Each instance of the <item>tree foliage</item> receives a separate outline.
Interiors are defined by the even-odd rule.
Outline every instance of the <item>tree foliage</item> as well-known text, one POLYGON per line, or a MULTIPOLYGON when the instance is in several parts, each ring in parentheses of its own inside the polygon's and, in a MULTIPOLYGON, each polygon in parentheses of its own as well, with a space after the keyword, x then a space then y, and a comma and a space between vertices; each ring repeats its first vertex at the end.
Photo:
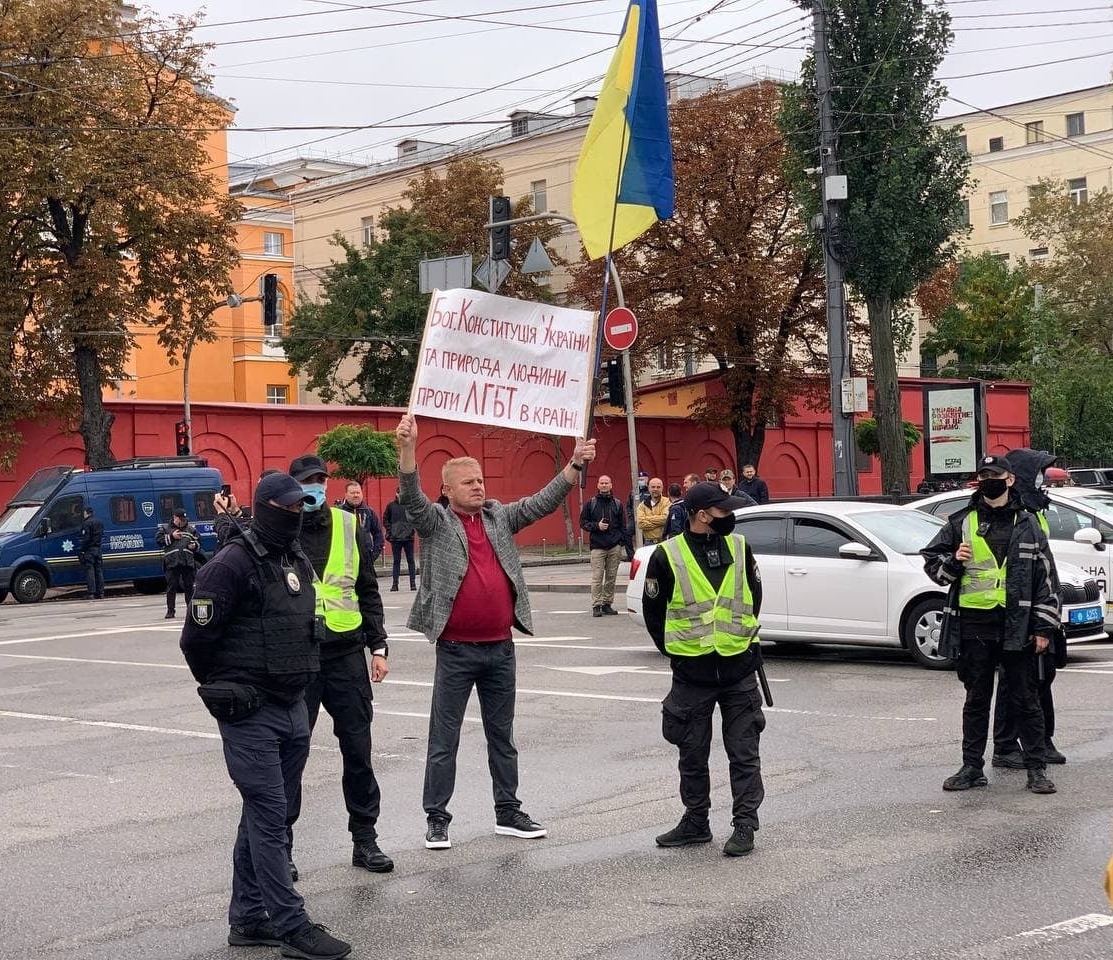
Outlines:
POLYGON ((118 0, 4 0, 0 6, 5 65, 0 74, 0 123, 7 131, 0 161, 0 339, 6 362, 0 370, 0 423, 9 426, 15 418, 48 409, 78 415, 88 463, 99 467, 111 462, 110 417, 101 401, 103 387, 125 375, 127 357, 144 329, 154 331, 159 344, 174 358, 193 338, 212 339, 217 335, 207 318, 228 293, 229 275, 238 258, 234 227, 240 213, 207 149, 208 131, 226 126, 230 108, 207 92, 206 47, 190 39, 197 21, 183 17, 161 22, 146 16, 124 25, 118 0))
MULTIPOLYGON (((738 462, 758 464, 768 424, 792 411, 793 400, 809 388, 808 371, 825 368, 823 280, 783 170, 783 142, 775 122, 778 105, 777 86, 764 83, 733 91, 717 91, 674 105, 670 116, 676 180, 675 217, 660 223, 615 255, 626 298, 639 317, 641 333, 633 351, 643 366, 663 347, 674 353, 714 357, 722 387, 699 402, 691 414, 695 421, 732 429, 738 462)), ((598 308, 602 277, 598 264, 583 261, 574 268, 572 295, 598 308)))
MULTIPOLYGON (((854 427, 855 442, 861 452, 868 455, 878 455, 880 451, 879 431, 877 421, 873 418, 863 418, 856 423, 854 427)), ((922 433, 912 422, 904 420, 902 424, 902 434, 906 449, 910 452, 922 438, 922 433)))
MULTIPOLYGON (((308 386, 329 403, 405 405, 410 394, 429 297, 419 292, 419 262, 424 259, 470 253, 477 265, 487 253, 488 196, 503 192, 502 167, 495 161, 474 156, 447 161, 443 176, 427 167, 411 180, 403 196, 410 206, 386 210, 379 223, 386 236, 361 249, 338 235, 332 240, 342 255, 326 271, 318 297, 301 300, 294 311, 283 343, 293 373, 305 375, 308 386)), ((540 278, 513 270, 499 293, 536 301, 550 298, 540 278)), ((560 231, 555 224, 531 224, 514 227, 516 240, 511 259, 512 267, 519 267, 534 235, 549 241, 560 231)), ((523 216, 532 212, 532 199, 519 198, 512 215, 523 216)), ((554 264, 564 262, 553 255, 554 264)))
POLYGON ((393 433, 377 431, 370 427, 347 424, 341 424, 318 437, 318 455, 326 461, 338 465, 333 477, 358 481, 361 485, 371 477, 396 476, 398 468, 396 445, 393 433))
POLYGON ((977 377, 985 379, 1004 379, 1011 376, 1015 366, 1030 360, 1032 335, 1036 323, 1035 294, 1025 267, 1014 268, 991 252, 986 253, 961 260, 952 268, 948 267, 917 292, 917 301, 933 328, 922 344, 923 355, 939 357, 939 375, 950 377, 977 377))
MULTIPOLYGON (((970 162, 958 139, 960 131, 932 124, 946 90, 933 78, 952 38, 949 15, 941 6, 929 6, 917 0, 829 0, 826 37, 830 53, 834 121, 839 132, 837 154, 848 181, 848 199, 843 205, 839 224, 828 224, 828 240, 836 238, 846 259, 846 277, 867 305, 874 379, 874 411, 879 427, 883 489, 909 490, 909 459, 902 437, 896 345, 908 331, 894 321, 894 308, 951 256, 952 237, 962 232, 962 195, 970 162)), ((800 83, 788 88, 780 123, 791 146, 791 175, 808 215, 819 211, 818 182, 804 170, 819 166, 819 129, 814 57, 806 59, 800 83)), ((812 8, 809 0, 796 0, 801 7, 812 8)))
POLYGON ((417 264, 421 259, 440 255, 441 241, 418 213, 397 209, 386 212, 380 222, 386 236, 369 247, 357 248, 338 233, 332 240, 343 256, 326 268, 319 299, 302 301, 293 313, 282 342, 293 372, 305 374, 307 385, 327 402, 405 405, 408 401, 429 298, 419 292, 417 264))

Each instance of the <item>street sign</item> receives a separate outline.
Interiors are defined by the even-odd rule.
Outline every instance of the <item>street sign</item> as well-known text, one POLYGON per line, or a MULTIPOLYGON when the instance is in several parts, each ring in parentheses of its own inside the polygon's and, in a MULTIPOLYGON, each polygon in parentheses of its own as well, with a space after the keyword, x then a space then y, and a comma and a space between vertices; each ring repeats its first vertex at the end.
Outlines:
POLYGON ((431 293, 435 290, 441 290, 470 287, 472 272, 472 258, 470 254, 428 259, 419 261, 419 291, 424 294, 431 293))
POLYGON ((555 267, 552 261, 539 238, 535 237, 524 260, 520 269, 523 274, 540 273, 551 273, 555 267))
POLYGON ((476 270, 474 274, 476 280, 491 293, 495 293, 508 276, 511 268, 509 263, 504 260, 492 261, 489 257, 485 257, 476 270))
POLYGON ((604 325, 604 336, 607 343, 611 348, 619 351, 629 349, 637 339, 638 331, 637 319, 632 311, 624 307, 617 307, 608 312, 604 325))

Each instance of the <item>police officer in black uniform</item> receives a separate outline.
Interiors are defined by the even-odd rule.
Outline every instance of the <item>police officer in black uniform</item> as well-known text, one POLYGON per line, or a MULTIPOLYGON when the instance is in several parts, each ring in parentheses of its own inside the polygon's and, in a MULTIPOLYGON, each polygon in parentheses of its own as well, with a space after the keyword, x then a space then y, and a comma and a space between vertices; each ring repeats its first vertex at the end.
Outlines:
POLYGON ((677 827, 655 838, 660 847, 674 847, 711 842, 709 761, 714 705, 719 706, 733 798, 732 815, 733 833, 722 849, 726 856, 744 856, 754 849, 754 832, 759 828, 758 809, 764 797, 759 750, 760 734, 765 726, 756 672, 761 664, 757 632, 762 595, 760 575, 750 547, 742 536, 734 533, 734 511, 750 504, 750 499, 730 496, 718 483, 703 482, 693 485, 685 497, 689 530, 658 545, 648 562, 643 601, 645 625, 659 651, 670 656, 673 684, 663 703, 663 736, 679 748, 680 796, 686 810, 677 827))
POLYGON ((79 560, 86 573, 88 594, 88 599, 103 599, 105 595, 105 587, 103 573, 102 545, 104 532, 104 524, 96 517, 91 507, 85 507, 83 511, 83 522, 78 534, 81 539, 79 550, 79 560))
POLYGON ((1036 516, 1027 510, 1014 488, 1015 477, 1007 457, 990 455, 978 462, 978 488, 965 508, 953 514, 922 552, 926 572, 933 580, 949 587, 939 645, 940 655, 957 659, 957 673, 966 690, 963 712, 962 767, 942 784, 945 791, 960 791, 986 786, 984 756, 989 730, 990 706, 998 665, 1004 669, 1011 712, 1016 719, 1027 772, 1027 789, 1037 794, 1053 794, 1057 788, 1046 775, 1045 727, 1037 691, 1037 659, 1049 648, 1051 637, 1060 629, 1059 602, 1052 588, 1050 549, 1036 516))
POLYGON ((171 523, 160 525, 156 539, 164 549, 163 561, 165 578, 167 583, 166 594, 167 612, 164 619, 175 618, 176 593, 183 592, 188 610, 194 589, 198 552, 201 546, 196 530, 188 521, 186 510, 177 507, 173 513, 171 523))
POLYGON ((276 473, 261 481, 255 493, 253 526, 228 542, 199 573, 180 643, 203 702, 218 721, 228 772, 244 803, 234 850, 228 943, 241 946, 264 945, 282 947, 282 956, 316 960, 342 960, 352 948, 309 920, 301 897, 294 889, 287 864, 286 807, 298 788, 309 751, 310 733, 304 691, 319 669, 319 640, 312 568, 298 545, 302 507, 308 499, 299 484, 287 474, 276 473))
MULTIPOLYGON (((377 826, 382 796, 373 770, 371 729, 373 713, 372 681, 379 684, 389 672, 384 613, 374 566, 373 544, 367 531, 355 524, 358 570, 352 585, 352 598, 334 597, 331 607, 359 605, 350 612, 351 629, 341 629, 334 621, 334 612, 325 611, 325 629, 320 649, 321 671, 305 690, 311 731, 314 727, 322 704, 332 719, 342 758, 342 790, 349 817, 348 825, 353 841, 352 865, 380 874, 393 870, 394 861, 377 846, 377 826), (366 651, 371 653, 370 675, 366 651)), ((292 460, 290 472, 311 500, 305 506, 300 542, 315 571, 318 591, 330 578, 334 539, 343 551, 345 511, 325 506, 326 464, 316 455, 305 455, 292 460)), ((300 815, 301 795, 300 787, 291 799, 287 814, 291 875, 297 880, 297 869, 292 858, 293 827, 300 815)))

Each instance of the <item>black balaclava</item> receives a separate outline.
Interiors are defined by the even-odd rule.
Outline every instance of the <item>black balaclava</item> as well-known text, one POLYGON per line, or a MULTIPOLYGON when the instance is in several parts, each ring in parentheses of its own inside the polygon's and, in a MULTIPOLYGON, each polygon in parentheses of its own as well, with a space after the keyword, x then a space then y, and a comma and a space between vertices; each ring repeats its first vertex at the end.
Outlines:
POLYGON ((255 500, 251 528, 262 543, 271 548, 279 550, 286 550, 298 539, 302 524, 302 511, 294 512, 274 506, 267 502, 255 500))

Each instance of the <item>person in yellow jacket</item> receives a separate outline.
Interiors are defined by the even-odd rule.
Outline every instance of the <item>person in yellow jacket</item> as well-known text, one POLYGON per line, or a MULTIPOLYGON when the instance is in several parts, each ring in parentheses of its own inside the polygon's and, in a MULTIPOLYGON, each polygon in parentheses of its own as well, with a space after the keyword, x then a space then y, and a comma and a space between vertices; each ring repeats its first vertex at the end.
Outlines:
POLYGON ((664 494, 663 480, 657 478, 651 478, 648 484, 648 494, 636 505, 636 525, 642 533, 643 541, 647 545, 657 543, 664 539, 664 532, 672 502, 664 494))
POLYGON ((714 708, 719 705, 732 794, 732 834, 722 849, 726 856, 742 856, 754 850, 754 833, 759 828, 758 809, 764 797, 759 750, 760 734, 766 725, 756 672, 761 663, 758 641, 758 618, 762 600, 760 575, 750 547, 742 536, 734 533, 734 511, 748 505, 749 500, 729 495, 718 483, 701 482, 693 486, 685 496, 689 529, 659 545, 649 560, 643 596, 643 614, 648 631, 658 649, 671 658, 672 686, 662 705, 663 737, 679 749, 680 796, 686 810, 677 826, 655 839, 660 847, 676 847, 711 842, 709 759, 714 708))

